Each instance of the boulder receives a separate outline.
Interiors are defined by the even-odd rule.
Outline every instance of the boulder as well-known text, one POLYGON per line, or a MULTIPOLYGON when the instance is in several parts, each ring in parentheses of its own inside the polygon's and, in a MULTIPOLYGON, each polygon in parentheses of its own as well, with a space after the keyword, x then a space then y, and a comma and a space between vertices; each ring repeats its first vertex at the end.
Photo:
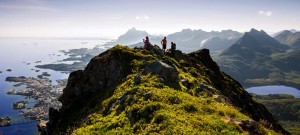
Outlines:
POLYGON ((140 83, 142 78, 141 75, 138 75, 134 77, 134 84, 139 84, 140 83))
POLYGON ((145 69, 146 72, 148 72, 159 75, 162 78, 166 81, 170 81, 175 82, 173 81, 177 82, 179 79, 178 74, 179 74, 177 70, 169 65, 163 62, 156 60, 158 61, 155 61, 149 64, 145 69))
POLYGON ((150 99, 151 95, 152 97, 152 92, 150 91, 148 92, 144 94, 143 93, 144 100, 146 100, 150 99))

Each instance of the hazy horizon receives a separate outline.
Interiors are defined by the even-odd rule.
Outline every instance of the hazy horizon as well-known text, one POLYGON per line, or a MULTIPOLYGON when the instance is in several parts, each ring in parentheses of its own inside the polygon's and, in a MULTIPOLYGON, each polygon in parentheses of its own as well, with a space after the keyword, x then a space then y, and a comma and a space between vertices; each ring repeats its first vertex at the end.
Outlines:
POLYGON ((125 33, 130 28, 135 27, 136 29, 146 31, 154 35, 165 35, 180 31, 183 29, 201 29, 205 31, 218 31, 231 29, 235 31, 244 32, 248 31, 252 28, 259 30, 263 30, 269 33, 274 33, 283 30, 295 29, 300 31, 300 19, 299 15, 300 11, 300 1, 294 0, 247 0, 242 1, 236 0, 230 0, 226 1, 218 0, 166 0, 162 1, 156 0, 150 1, 126 0, 114 0, 106 1, 90 0, 86 1, 74 0, 70 1, 52 0, 0 0, 0 37, 40 37, 61 38, 68 37, 72 38, 89 37, 99 37, 116 38, 120 35, 125 33))

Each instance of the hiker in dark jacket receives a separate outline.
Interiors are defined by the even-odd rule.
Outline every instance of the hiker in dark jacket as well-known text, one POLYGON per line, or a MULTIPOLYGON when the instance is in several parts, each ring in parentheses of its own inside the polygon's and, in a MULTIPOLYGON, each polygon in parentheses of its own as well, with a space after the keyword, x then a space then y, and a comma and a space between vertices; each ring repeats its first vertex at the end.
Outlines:
POLYGON ((144 44, 144 48, 146 48, 146 49, 150 47, 151 45, 150 40, 149 42, 149 37, 147 35, 145 40, 144 38, 143 40, 144 44))
POLYGON ((173 42, 171 42, 171 51, 175 51, 176 49, 176 44, 173 42))
POLYGON ((167 50, 166 55, 171 56, 169 57, 174 57, 175 56, 176 44, 173 42, 171 42, 171 48, 167 50))

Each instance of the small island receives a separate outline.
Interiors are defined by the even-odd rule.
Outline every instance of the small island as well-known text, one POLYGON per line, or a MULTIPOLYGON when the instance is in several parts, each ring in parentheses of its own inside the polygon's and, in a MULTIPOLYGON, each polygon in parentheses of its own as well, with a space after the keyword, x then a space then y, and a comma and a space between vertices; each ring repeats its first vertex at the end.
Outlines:
POLYGON ((43 71, 42 76, 51 76, 49 73, 45 72, 44 73, 43 71))
POLYGON ((16 95, 17 94, 17 90, 15 89, 10 89, 12 90, 8 90, 7 93, 7 94, 12 95, 16 95))
POLYGON ((10 119, 10 117, 6 117, 2 118, 1 116, 0 121, 0 127, 9 126, 10 124, 11 117, 10 119))
POLYGON ((13 109, 17 110, 20 109, 26 108, 27 104, 28 106, 28 101, 16 101, 18 102, 14 102, 13 105, 13 109))
POLYGON ((59 62, 73 61, 75 63, 69 64, 64 63, 52 64, 36 65, 35 67, 43 69, 51 69, 55 71, 61 71, 69 73, 70 72, 78 70, 83 70, 91 59, 91 58, 106 50, 99 48, 96 47, 91 49, 85 48, 75 49, 71 49, 67 51, 63 50, 60 50, 61 53, 68 56, 69 57, 58 61, 59 62))

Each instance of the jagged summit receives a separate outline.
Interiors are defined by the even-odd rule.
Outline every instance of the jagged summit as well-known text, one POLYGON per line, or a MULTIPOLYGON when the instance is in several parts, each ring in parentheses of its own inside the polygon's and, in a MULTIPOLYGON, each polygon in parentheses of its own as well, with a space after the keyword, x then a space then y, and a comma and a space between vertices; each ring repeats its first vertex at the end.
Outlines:
POLYGON ((134 31, 138 30, 134 27, 132 27, 132 28, 127 31, 134 31))
MULTIPOLYGON (((253 29, 249 32, 246 32, 241 39, 217 56, 215 59, 220 66, 222 70, 230 75, 241 83, 245 87, 261 86, 270 85, 284 85, 299 88, 299 81, 293 81, 298 79, 293 75, 293 77, 289 77, 289 73, 296 73, 300 70, 293 68, 299 59, 296 52, 299 51, 291 51, 292 46, 285 45, 278 42, 279 38, 276 40, 265 33, 265 32, 253 29), (275 74, 280 74, 281 76, 274 77, 275 74)), ((291 41, 297 41, 295 40, 289 40, 289 38, 282 38, 282 42, 291 41)), ((296 38, 290 38, 293 39, 298 39, 296 38)))
POLYGON ((243 35, 246 36, 250 36, 259 42, 260 42, 261 45, 268 46, 280 46, 281 44, 277 41, 271 37, 265 32, 263 30, 259 31, 255 30, 256 29, 251 29, 251 31, 249 32, 247 32, 243 35))
MULTIPOLYGON (((264 31, 263 30, 259 31, 255 29, 251 29, 249 32, 245 32, 245 34, 238 40, 239 41, 232 46, 239 44, 237 45, 243 45, 247 47, 256 47, 251 49, 253 50, 251 51, 259 51, 255 49, 262 48, 268 48, 272 50, 283 50, 283 51, 288 49, 291 48, 287 46, 282 44, 270 36, 264 31)), ((228 49, 230 49, 229 47, 228 49)))
POLYGON ((207 49, 200 50, 189 54, 185 54, 180 51, 176 51, 168 57, 163 52, 158 46, 154 46, 148 50, 138 47, 133 49, 118 45, 93 58, 84 70, 77 71, 70 74, 67 86, 64 90, 63 94, 59 99, 62 103, 62 108, 58 111, 52 110, 49 113, 50 121, 47 129, 49 134, 64 134, 68 133, 79 134, 150 134, 152 133, 163 134, 264 134, 277 132, 279 133, 288 134, 273 118, 272 116, 264 106, 252 100, 250 95, 242 88, 240 84, 224 73, 219 70, 219 66, 212 60, 207 49))

